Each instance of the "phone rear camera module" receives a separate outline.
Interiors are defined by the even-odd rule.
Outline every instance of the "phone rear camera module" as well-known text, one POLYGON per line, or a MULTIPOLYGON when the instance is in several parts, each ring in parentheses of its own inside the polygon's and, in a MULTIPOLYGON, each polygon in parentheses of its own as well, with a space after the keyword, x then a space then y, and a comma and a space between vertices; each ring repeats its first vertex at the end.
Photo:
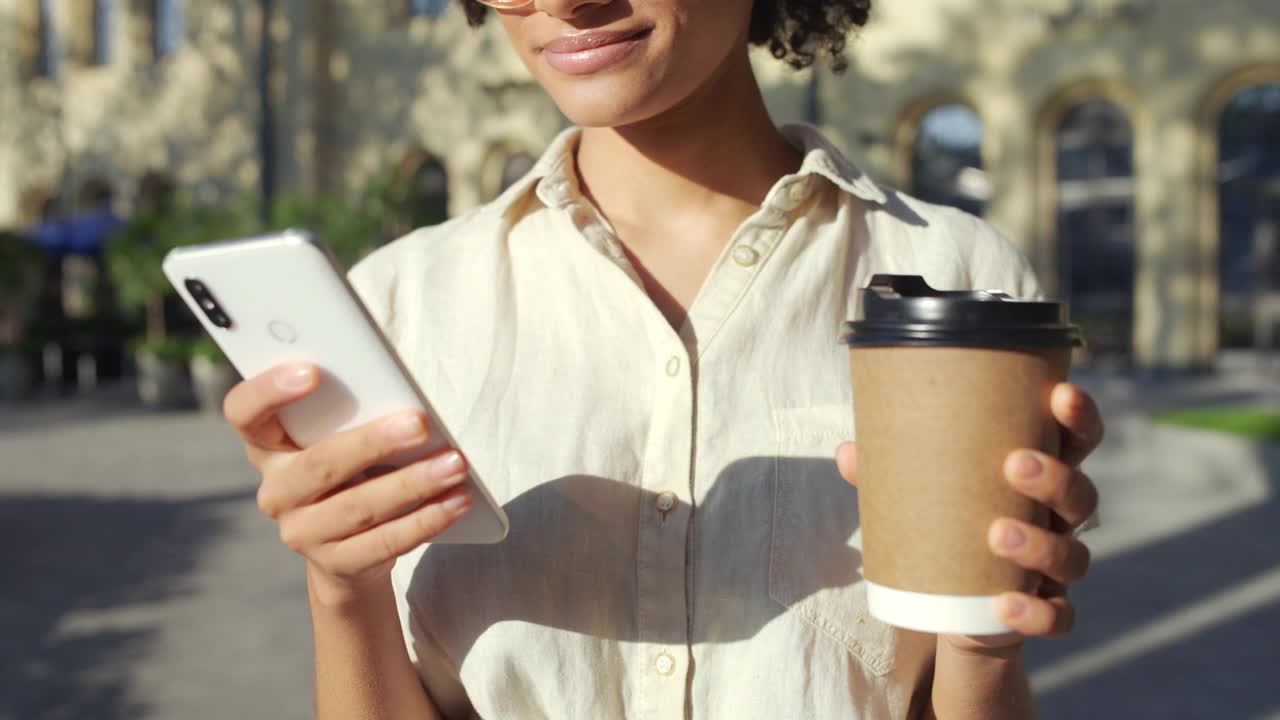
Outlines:
POLYGON ((225 329, 230 329, 233 323, 230 317, 221 306, 207 286, 202 282, 193 278, 188 278, 183 282, 186 288, 199 308, 215 326, 225 329))

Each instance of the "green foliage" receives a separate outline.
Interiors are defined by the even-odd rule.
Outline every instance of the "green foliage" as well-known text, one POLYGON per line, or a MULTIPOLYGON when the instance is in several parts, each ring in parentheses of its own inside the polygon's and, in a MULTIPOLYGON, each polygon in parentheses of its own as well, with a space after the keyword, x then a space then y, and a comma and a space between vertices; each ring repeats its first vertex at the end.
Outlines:
POLYGON ((1153 419, 1158 423, 1230 433, 1260 440, 1280 442, 1280 413, 1260 409, 1242 408, 1216 408, 1212 409, 1191 409, 1166 412, 1156 415, 1153 419))
POLYGON ((348 268, 380 244, 414 228, 445 220, 414 202, 411 184, 390 170, 375 176, 354 203, 332 194, 285 193, 276 197, 267 209, 265 222, 261 216, 259 195, 248 192, 219 207, 196 205, 180 194, 155 211, 137 214, 110 237, 106 247, 106 266, 122 309, 133 314, 146 310, 149 337, 156 341, 165 334, 164 301, 175 293, 162 271, 163 256, 176 247, 250 236, 293 228, 306 230, 318 236, 348 268))
POLYGON ((201 357, 214 362, 226 362, 225 357, 218 345, 210 337, 201 337, 191 342, 189 346, 189 356, 192 358, 201 357))
POLYGON ((1220 324, 1220 346, 1224 348, 1245 348, 1252 347, 1254 343, 1254 327, 1253 316, 1249 311, 1222 313, 1220 324))
POLYGON ((278 196, 271 205, 269 222, 263 230, 269 232, 294 228, 305 229, 320 238, 346 267, 350 267, 378 244, 380 237, 380 222, 378 216, 362 204, 351 205, 336 196, 292 193, 278 196))
POLYGON ((362 200, 364 207, 380 220, 383 240, 391 240, 417 228, 438 224, 445 221, 448 217, 438 208, 420 201, 415 196, 414 178, 405 176, 394 167, 374 176, 366 187, 362 200))
POLYGON ((221 207, 193 205, 186 197, 177 197, 157 212, 137 214, 109 238, 106 248, 106 267, 116 291, 119 305, 128 313, 147 308, 150 312, 148 333, 155 339, 163 335, 165 330, 161 308, 165 298, 176 293, 162 271, 162 262, 166 254, 174 248, 220 240, 252 234, 258 227, 256 219, 244 200, 221 207))
POLYGON ((22 235, 7 231, 0 231, 0 301, 15 299, 31 286, 39 271, 42 256, 38 248, 22 235))
POLYGON ((113 234, 107 243, 105 259, 107 271, 110 277, 120 305, 125 310, 141 309, 150 300, 169 291, 168 283, 161 269, 161 261, 171 246, 166 230, 167 218, 153 214, 140 214, 129 221, 113 234))
POLYGON ((152 355, 162 360, 177 361, 185 361, 190 357, 192 348, 192 341, 188 339, 168 337, 155 339, 143 336, 135 339, 129 344, 134 353, 152 355))

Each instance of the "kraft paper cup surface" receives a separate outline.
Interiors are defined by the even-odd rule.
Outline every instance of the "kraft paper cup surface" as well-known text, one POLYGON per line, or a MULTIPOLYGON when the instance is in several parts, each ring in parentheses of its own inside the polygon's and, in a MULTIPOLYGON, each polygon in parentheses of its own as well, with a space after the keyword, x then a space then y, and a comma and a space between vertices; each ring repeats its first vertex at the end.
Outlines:
POLYGON ((1057 455, 1061 432, 1048 407, 1051 389, 1066 378, 1079 331, 1065 323, 1065 309, 1055 303, 1021 303, 999 293, 946 293, 933 290, 916 277, 877 276, 864 296, 864 321, 852 323, 849 339, 858 455, 859 497, 864 569, 871 612, 876 618, 899 627, 934 633, 997 634, 1010 630, 996 617, 994 598, 1005 591, 1035 592, 1040 577, 994 554, 987 545, 988 530, 998 517, 1011 517, 1044 527, 1050 511, 1011 488, 1002 470, 1011 451, 1028 447, 1057 455))
POLYGON ((1037 352, 959 348, 878 348, 851 350, 858 450, 859 498, 865 578, 869 581, 873 615, 892 624, 922 631, 979 634, 1006 632, 1004 625, 995 625, 993 597, 1007 590, 1034 591, 1037 578, 991 552, 987 544, 988 529, 997 517, 1011 517, 1044 526, 1049 511, 1013 490, 1004 477, 1003 465, 1010 452, 1019 448, 1036 448, 1055 455, 1058 450, 1058 428, 1049 411, 1049 391, 1065 376, 1070 349, 1037 352), (938 597, 936 602, 904 596, 903 592, 938 597))

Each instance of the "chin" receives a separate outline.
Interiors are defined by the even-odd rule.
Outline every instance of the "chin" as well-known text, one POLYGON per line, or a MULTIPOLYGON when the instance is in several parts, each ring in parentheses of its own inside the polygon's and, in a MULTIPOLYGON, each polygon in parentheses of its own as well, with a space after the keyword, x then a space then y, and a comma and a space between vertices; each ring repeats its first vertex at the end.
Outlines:
POLYGON ((563 114, 574 124, 584 127, 619 127, 643 122, 661 115, 677 103, 678 98, 666 97, 672 94, 625 77, 599 77, 588 80, 574 80, 544 86, 563 114))
POLYGON ((641 121, 655 113, 646 113, 644 107, 646 103, 624 95, 602 92, 576 92, 552 96, 561 111, 572 123, 584 127, 616 127, 641 121))

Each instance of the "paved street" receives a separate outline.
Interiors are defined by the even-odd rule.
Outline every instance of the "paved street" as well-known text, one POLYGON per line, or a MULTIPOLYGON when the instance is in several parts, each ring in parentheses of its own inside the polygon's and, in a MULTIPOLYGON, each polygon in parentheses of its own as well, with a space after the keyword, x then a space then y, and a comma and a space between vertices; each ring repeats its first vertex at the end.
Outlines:
MULTIPOLYGON (((129 402, 127 388, 114 387, 83 398, 0 412, 0 720, 167 718, 304 718, 310 716, 310 642, 300 566, 253 507, 255 481, 232 435, 215 417, 144 413, 129 402)), ((1092 578, 1075 592, 1082 614, 1079 632, 1067 640, 1032 644, 1033 679, 1043 698, 1046 718, 1280 718, 1280 553, 1276 541, 1280 518, 1280 450, 1209 433, 1152 427, 1143 419, 1146 409, 1187 404, 1280 404, 1280 385, 1246 373, 1228 379, 1160 386, 1106 378, 1081 378, 1100 397, 1110 421, 1110 438, 1087 467, 1104 489, 1103 527, 1089 534, 1097 558, 1092 578)))
POLYGON ((231 432, 214 419, 190 414, 150 414, 131 409, 113 392, 94 401, 0 415, 0 590, 0 720, 119 720, 141 718, 276 718, 292 720, 311 717, 310 642, 303 578, 295 558, 277 542, 272 526, 256 514, 253 498, 257 482, 231 432))

